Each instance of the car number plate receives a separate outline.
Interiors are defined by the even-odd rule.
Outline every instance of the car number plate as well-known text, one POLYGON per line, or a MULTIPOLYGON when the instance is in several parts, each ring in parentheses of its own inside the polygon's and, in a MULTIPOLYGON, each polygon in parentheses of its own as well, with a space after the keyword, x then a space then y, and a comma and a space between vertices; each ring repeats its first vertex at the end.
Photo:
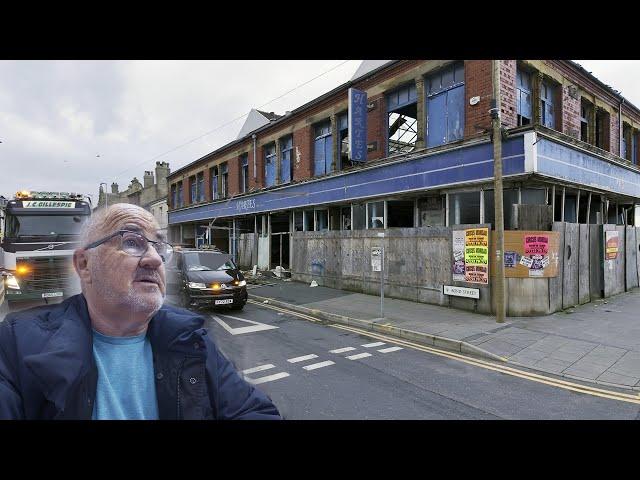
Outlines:
POLYGON ((229 304, 233 303, 233 299, 224 299, 222 300, 215 300, 215 305, 228 304, 229 304))
POLYGON ((51 292, 49 293, 44 293, 42 294, 42 298, 61 297, 63 296, 63 292, 51 292))

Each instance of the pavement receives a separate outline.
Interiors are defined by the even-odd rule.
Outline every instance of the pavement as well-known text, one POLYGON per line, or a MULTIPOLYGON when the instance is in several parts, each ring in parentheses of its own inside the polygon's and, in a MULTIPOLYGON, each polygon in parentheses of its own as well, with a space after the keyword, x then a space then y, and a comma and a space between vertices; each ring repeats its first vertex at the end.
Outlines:
POLYGON ((382 333, 418 343, 437 347, 570 379, 622 389, 640 390, 640 289, 572 308, 552 315, 539 317, 508 317, 504 323, 498 324, 494 317, 450 308, 384 297, 384 318, 380 314, 380 297, 319 286, 315 287, 288 279, 267 278, 268 284, 249 285, 249 299, 282 306, 329 322, 344 324, 382 333))

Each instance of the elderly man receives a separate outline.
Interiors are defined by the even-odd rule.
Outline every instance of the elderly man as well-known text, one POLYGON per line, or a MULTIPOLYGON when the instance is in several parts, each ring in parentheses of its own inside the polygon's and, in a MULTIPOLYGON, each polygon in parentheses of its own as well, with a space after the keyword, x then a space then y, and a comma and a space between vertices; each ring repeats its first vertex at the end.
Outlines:
POLYGON ((231 364, 218 350, 203 328, 203 318, 186 310, 162 305, 165 295, 165 263, 172 254, 172 248, 158 234, 155 218, 142 208, 127 204, 115 204, 95 215, 84 225, 80 247, 74 253, 73 261, 83 292, 59 304, 30 309, 8 315, 0 325, 0 419, 280 419, 278 411, 268 397, 241 378, 231 364))

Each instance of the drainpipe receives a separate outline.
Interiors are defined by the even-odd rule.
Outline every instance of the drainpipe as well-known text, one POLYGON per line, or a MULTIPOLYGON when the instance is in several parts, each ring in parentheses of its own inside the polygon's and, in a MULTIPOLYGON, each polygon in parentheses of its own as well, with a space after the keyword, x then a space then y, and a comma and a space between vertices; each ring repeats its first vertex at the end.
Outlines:
POLYGON ((257 152, 257 137, 254 133, 252 136, 253 142, 253 163, 254 181, 258 180, 257 179, 257 158, 256 160, 257 152))

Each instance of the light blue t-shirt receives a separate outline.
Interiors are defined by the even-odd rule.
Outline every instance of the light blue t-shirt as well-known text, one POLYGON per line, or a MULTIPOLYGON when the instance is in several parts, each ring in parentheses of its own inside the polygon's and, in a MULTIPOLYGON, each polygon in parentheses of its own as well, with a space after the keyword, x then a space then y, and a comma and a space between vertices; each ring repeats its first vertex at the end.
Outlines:
POLYGON ((158 419, 158 411, 154 377, 153 358, 151 344, 145 333, 134 337, 117 337, 107 336, 93 330, 93 352, 98 371, 97 391, 92 416, 93 420, 158 419))

